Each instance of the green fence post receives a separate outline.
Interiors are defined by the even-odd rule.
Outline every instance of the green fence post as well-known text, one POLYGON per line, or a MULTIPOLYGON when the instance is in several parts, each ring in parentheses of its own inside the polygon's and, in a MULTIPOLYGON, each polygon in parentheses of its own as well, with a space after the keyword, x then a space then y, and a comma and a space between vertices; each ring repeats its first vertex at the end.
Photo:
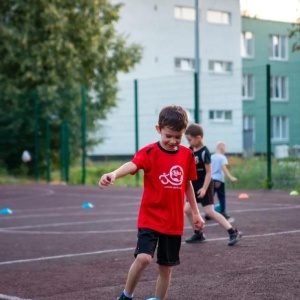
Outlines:
MULTIPOLYGON (((136 78, 134 81, 134 99, 135 117, 135 151, 137 152, 139 149, 139 130, 138 113, 138 82, 136 78)), ((136 179, 136 186, 138 186, 139 180, 139 172, 137 172, 135 177, 136 179)))
POLYGON ((194 74, 194 117, 195 123, 199 123, 199 85, 198 74, 196 71, 194 74))
POLYGON ((65 148, 64 146, 65 151, 64 153, 65 157, 64 162, 65 160, 65 179, 66 183, 69 183, 69 163, 70 159, 69 150, 69 125, 68 121, 65 121, 65 142, 64 140, 65 148))
POLYGON ((271 159, 271 90, 270 92, 271 86, 271 68, 269 64, 267 64, 266 69, 266 120, 267 124, 266 128, 267 132, 267 179, 267 188, 271 190, 273 185, 272 180, 271 159))
POLYGON ((86 109, 85 111, 86 101, 85 88, 82 84, 81 87, 81 96, 82 100, 81 113, 81 128, 82 148, 82 183, 84 186, 86 179, 86 162, 85 164, 86 158, 86 109))
POLYGON ((38 95, 37 90, 34 90, 33 94, 34 102, 34 150, 34 170, 35 180, 38 181, 39 179, 39 136, 39 128, 38 117, 39 113, 38 100, 38 95))
POLYGON ((65 181, 65 170, 64 153, 64 145, 65 147, 64 140, 64 133, 65 135, 64 128, 64 120, 61 125, 61 141, 60 158, 60 163, 61 177, 61 181, 65 181))
POLYGON ((51 149, 50 151, 51 143, 51 138, 50 123, 48 119, 46 122, 46 151, 47 169, 47 182, 50 183, 51 179, 51 149))

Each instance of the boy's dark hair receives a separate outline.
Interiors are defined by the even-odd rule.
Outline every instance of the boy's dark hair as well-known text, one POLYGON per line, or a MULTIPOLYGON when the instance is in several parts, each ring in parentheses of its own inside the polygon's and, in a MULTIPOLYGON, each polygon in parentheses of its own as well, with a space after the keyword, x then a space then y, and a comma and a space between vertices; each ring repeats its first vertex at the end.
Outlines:
POLYGON ((190 124, 187 128, 185 132, 185 135, 189 135, 193 137, 200 136, 203 138, 204 134, 202 127, 198 124, 194 123, 192 124, 190 124))
POLYGON ((176 131, 180 131, 187 128, 188 122, 188 116, 186 110, 181 107, 182 106, 170 105, 172 106, 167 106, 163 108, 160 112, 158 122, 159 127, 161 128, 168 127, 173 130, 176 131))

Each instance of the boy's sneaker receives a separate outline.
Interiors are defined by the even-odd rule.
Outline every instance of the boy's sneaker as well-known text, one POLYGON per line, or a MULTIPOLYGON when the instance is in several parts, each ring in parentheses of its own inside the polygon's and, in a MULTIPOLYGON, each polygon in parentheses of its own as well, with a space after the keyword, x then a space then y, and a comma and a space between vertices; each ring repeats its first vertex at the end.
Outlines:
POLYGON ((211 218, 207 215, 204 216, 205 220, 211 220, 211 218))
POLYGON ((221 213, 225 219, 229 220, 231 217, 225 212, 223 213, 221 213))
POLYGON ((133 300, 133 298, 126 297, 123 293, 122 293, 120 297, 117 298, 117 300, 133 300))
POLYGON ((229 239, 228 245, 231 246, 235 245, 242 237, 242 232, 239 232, 236 228, 235 231, 233 234, 230 234, 229 239))
POLYGON ((202 232, 195 232, 190 238, 185 240, 186 243, 197 243, 205 241, 206 237, 205 236, 202 232))

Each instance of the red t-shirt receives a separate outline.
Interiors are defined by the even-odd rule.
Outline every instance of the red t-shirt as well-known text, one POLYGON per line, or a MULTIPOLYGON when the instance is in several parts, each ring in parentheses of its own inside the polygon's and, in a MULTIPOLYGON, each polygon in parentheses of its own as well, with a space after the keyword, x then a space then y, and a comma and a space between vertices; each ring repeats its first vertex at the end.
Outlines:
POLYGON ((146 146, 136 153, 132 161, 139 169, 144 169, 144 190, 141 202, 137 224, 138 228, 149 228, 165 234, 176 235, 182 235, 184 224, 184 204, 186 187, 188 181, 197 179, 196 167, 194 157, 192 151, 187 147, 180 145, 178 151, 168 151, 163 149, 158 142, 146 146))

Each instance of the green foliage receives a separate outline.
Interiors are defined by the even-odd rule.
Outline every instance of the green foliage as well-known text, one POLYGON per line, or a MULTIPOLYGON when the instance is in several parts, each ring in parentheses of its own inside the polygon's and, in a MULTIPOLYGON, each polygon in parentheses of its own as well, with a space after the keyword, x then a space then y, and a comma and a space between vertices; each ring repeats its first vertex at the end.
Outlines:
MULTIPOLYGON (((233 165, 229 166, 231 174, 239 180, 233 183, 227 180, 226 185, 227 189, 250 190, 262 190, 268 188, 266 159, 263 157, 256 157, 249 159, 241 159, 233 165)), ((300 192, 300 159, 298 158, 288 159, 273 159, 272 164, 272 188, 278 190, 285 190, 289 191, 296 190, 300 192)), ((86 168, 86 185, 94 186, 98 186, 99 180, 104 173, 110 172, 119 167, 125 161, 114 161, 110 162, 93 163, 89 162, 86 168)), ((115 181, 114 186, 129 186, 133 187, 138 186, 143 186, 143 173, 140 172, 138 182, 136 176, 129 175, 118 179, 115 181)), ((27 177, 15 174, 14 178, 8 175, 3 168, 0 168, 0 183, 12 183, 23 182, 27 177)), ((82 169, 79 164, 70 168, 70 179, 69 184, 80 185, 82 177, 82 169)), ((51 181, 55 183, 60 183, 60 171, 56 170, 51 172, 51 181)))
POLYGON ((292 50, 293 52, 298 51, 300 50, 300 41, 299 37, 300 33, 300 17, 293 25, 289 32, 289 38, 293 39, 292 50))
MULTIPOLYGON (((59 158, 60 136, 60 126, 63 120, 68 120, 70 127, 71 157, 78 157, 81 140, 81 86, 85 86, 87 91, 86 112, 87 117, 86 121, 87 131, 91 133, 98 129, 99 120, 104 119, 108 111, 117 104, 117 72, 127 72, 140 61, 142 53, 141 46, 134 44, 127 44, 126 36, 116 33, 115 24, 119 18, 120 4, 115 5, 107 0, 72 0, 30 1, 18 0, 14 1, 2 1, 0 8, 0 103, 0 158, 8 169, 18 168, 20 164, 22 151, 26 149, 33 153, 35 148, 35 130, 39 141, 40 153, 45 153, 45 131, 46 121, 50 121, 53 132, 51 148, 53 149, 53 160, 59 158)), ((98 143, 90 134, 87 141, 87 146, 98 143)), ((41 156, 40 161, 46 159, 41 156)))
MULTIPOLYGON (((229 168, 232 175, 238 178, 238 181, 233 183, 228 181, 227 180, 226 184, 228 188, 237 189, 267 189, 269 183, 267 177, 267 166, 265 157, 256 157, 249 159, 244 159, 238 164, 233 167, 235 168, 229 168)), ((273 189, 285 190, 296 189, 300 189, 300 158, 289 158, 287 159, 273 159, 271 167, 272 179, 271 185, 273 189)))
MULTIPOLYGON (((100 178, 103 174, 108 173, 117 168, 125 162, 114 161, 116 162, 101 163, 89 165, 86 169, 86 185, 97 186, 100 178)), ((140 171, 138 183, 136 176, 132 176, 130 175, 120 178, 115 181, 114 186, 142 186, 143 182, 143 175, 140 171)), ((82 168, 79 166, 73 166, 70 171, 70 184, 80 185, 82 181, 82 168)), ((55 171, 52 175, 52 180, 56 182, 60 182, 60 173, 55 171)))

